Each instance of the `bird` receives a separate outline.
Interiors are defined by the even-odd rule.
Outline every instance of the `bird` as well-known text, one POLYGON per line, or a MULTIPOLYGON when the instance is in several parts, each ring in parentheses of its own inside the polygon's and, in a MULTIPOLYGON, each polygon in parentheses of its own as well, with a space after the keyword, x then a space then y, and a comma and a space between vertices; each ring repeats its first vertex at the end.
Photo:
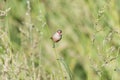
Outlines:
POLYGON ((55 48, 55 43, 59 42, 62 38, 62 30, 58 29, 60 30, 58 30, 52 35, 51 39, 53 42, 53 48, 55 48))

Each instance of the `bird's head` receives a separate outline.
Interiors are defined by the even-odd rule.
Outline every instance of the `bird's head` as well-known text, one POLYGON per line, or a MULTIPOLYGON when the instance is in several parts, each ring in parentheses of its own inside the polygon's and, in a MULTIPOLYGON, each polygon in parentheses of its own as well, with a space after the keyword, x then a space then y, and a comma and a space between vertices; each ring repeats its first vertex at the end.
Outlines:
POLYGON ((57 33, 61 35, 62 34, 62 30, 57 30, 57 33))

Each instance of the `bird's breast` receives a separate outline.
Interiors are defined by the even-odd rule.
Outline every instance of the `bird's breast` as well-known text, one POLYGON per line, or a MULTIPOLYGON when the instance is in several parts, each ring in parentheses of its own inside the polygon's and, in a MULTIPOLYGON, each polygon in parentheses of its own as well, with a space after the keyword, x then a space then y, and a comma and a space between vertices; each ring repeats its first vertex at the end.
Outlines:
POLYGON ((60 40, 61 38, 61 36, 57 33, 55 33, 52 38, 54 42, 56 42, 60 40))

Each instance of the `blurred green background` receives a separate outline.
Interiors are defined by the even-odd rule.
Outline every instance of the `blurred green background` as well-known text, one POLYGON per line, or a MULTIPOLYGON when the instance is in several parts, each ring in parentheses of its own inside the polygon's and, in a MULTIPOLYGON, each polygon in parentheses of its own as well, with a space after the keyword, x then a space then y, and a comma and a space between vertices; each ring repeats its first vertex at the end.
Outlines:
POLYGON ((0 0, 0 79, 3 80, 120 80, 120 60, 119 56, 120 50, 119 51, 120 41, 120 0, 53 0, 0 0), (55 48, 53 48, 53 44, 50 38, 59 28, 63 31, 63 37, 61 41, 57 43, 55 48))

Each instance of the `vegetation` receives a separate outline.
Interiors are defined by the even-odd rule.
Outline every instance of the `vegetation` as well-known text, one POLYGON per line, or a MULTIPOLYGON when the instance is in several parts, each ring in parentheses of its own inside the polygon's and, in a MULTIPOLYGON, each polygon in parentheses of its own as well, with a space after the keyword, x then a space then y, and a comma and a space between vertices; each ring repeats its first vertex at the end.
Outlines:
POLYGON ((3 80, 120 80, 119 73, 120 75, 120 49, 120 8, 120 0, 53 0, 0 0, 0 79, 3 80), (55 44, 57 45, 53 49, 53 43, 50 39, 51 35, 60 28, 63 32, 63 37, 61 41, 55 44))

